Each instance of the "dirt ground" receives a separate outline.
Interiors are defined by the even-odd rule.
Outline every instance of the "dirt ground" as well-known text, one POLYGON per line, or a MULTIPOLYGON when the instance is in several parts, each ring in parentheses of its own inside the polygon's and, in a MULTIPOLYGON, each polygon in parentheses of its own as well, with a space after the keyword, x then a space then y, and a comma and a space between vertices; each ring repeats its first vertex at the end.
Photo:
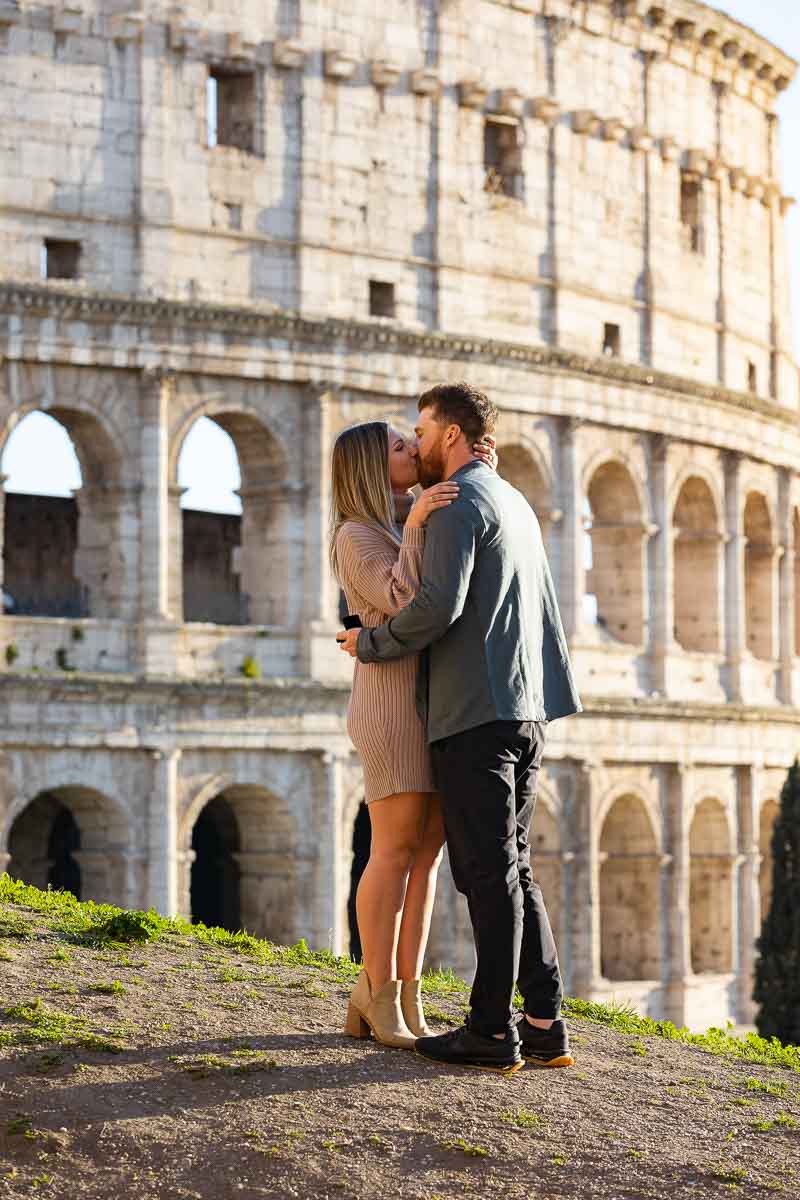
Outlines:
MULTIPOLYGON (((0 1049, 0 1196, 87 1200, 190 1198, 213 1200, 298 1197, 307 1200, 401 1197, 435 1200, 447 1197, 602 1197, 606 1200, 731 1195, 758 1197, 775 1191, 800 1198, 800 1073, 724 1059, 661 1039, 629 1036, 581 1020, 571 1022, 576 1067, 549 1072, 528 1066, 510 1079, 461 1069, 437 1067, 412 1054, 346 1038, 341 1031, 348 989, 335 969, 266 964, 183 937, 117 952, 68 947, 40 928, 31 939, 2 939, 0 1049), (80 1028, 125 1047, 119 1053, 60 1044, 57 1032, 40 1044, 13 1043, 34 1026, 7 1010, 38 999, 46 1009, 87 1020, 80 1028)), ((430 997, 431 1024, 461 1023, 464 996, 430 997)))

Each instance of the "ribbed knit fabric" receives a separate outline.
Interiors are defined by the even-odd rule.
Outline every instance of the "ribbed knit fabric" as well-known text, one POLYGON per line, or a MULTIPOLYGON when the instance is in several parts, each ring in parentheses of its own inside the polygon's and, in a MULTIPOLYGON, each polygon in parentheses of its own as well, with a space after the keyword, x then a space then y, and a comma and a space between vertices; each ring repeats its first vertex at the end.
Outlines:
MULTIPOLYGON (((384 663, 362 664, 356 660, 348 716, 348 732, 363 764, 366 803, 397 793, 435 791, 431 765, 423 724, 416 712, 415 697, 418 657, 414 655, 384 663)), ((357 613, 365 627, 378 626, 410 603, 420 584, 425 530, 405 527, 401 547, 378 529, 352 521, 344 524, 337 535, 339 570, 350 613, 357 613)))

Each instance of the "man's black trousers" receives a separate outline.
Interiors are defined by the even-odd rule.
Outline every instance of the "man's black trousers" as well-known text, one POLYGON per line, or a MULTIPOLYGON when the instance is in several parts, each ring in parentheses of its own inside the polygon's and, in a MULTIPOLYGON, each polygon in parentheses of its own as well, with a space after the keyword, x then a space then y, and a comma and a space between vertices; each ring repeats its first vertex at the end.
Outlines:
POLYGON ((563 992, 556 948, 542 894, 531 873, 529 831, 535 807, 537 777, 544 749, 545 727, 542 723, 492 722, 434 742, 431 747, 435 780, 441 794, 448 849, 455 886, 467 899, 476 944, 477 968, 472 991, 470 1025, 474 1031, 488 1036, 511 1028, 514 985, 518 983, 529 1016, 558 1019, 563 992))

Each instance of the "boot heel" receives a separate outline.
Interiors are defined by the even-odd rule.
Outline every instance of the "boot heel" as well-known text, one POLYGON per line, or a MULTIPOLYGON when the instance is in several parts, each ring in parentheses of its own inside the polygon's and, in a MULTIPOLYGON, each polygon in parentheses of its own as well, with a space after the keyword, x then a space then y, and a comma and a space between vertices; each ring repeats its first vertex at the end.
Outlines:
POLYGON ((362 1039, 370 1038, 370 1027, 361 1015, 358 1009, 351 1003, 348 1005, 347 1016, 345 1026, 345 1033, 355 1038, 362 1039))

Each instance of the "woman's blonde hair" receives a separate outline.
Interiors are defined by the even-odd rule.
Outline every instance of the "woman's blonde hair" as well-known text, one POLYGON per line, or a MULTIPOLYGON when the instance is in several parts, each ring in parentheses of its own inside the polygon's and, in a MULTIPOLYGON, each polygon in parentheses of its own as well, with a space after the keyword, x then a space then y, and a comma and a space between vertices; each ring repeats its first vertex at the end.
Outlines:
POLYGON ((346 521, 357 521, 380 529, 400 544, 394 521, 394 502, 390 482, 388 460, 389 438, 388 425, 380 420, 356 425, 340 433, 333 446, 331 478, 331 516, 329 549, 330 561, 334 573, 339 580, 338 559, 336 543, 340 528, 346 521))

